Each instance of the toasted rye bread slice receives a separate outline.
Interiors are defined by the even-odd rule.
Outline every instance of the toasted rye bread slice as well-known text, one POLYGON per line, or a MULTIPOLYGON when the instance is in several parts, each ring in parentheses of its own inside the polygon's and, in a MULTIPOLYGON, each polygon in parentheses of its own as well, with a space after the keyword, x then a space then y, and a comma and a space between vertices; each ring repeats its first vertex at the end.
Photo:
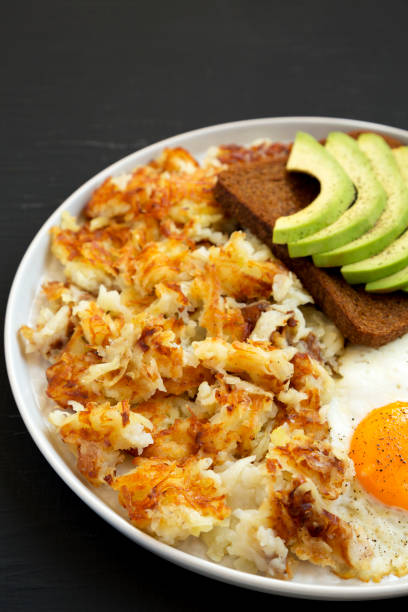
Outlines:
MULTIPOLYGON (((378 295, 365 292, 363 286, 349 286, 337 270, 316 268, 311 258, 290 258, 286 246, 280 245, 272 245, 272 230, 277 218, 295 212, 310 203, 317 194, 319 187, 315 180, 304 175, 286 172, 286 159, 274 159, 248 164, 238 164, 221 173, 215 188, 215 196, 227 212, 238 219, 243 227, 249 229, 272 248, 275 255, 291 270, 295 273, 313 297, 316 303, 337 326, 346 338, 353 343, 379 347, 399 337, 408 331, 408 296, 399 293, 378 295)), ((394 140, 389 141, 390 146, 400 146, 399 142, 394 140)))

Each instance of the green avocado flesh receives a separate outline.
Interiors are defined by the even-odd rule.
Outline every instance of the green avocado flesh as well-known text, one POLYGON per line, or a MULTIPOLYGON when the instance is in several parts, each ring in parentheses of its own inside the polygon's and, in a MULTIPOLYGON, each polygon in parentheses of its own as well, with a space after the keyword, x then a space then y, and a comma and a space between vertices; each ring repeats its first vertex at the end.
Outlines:
MULTIPOLYGON (((408 292, 408 265, 401 270, 393 274, 367 284, 365 289, 370 292, 389 292, 401 289, 408 292)), ((405 183, 408 187, 408 147, 400 147, 392 150, 405 183)))
POLYGON ((317 232, 337 220, 340 216, 352 203, 355 197, 355 189, 352 182, 342 167, 326 149, 311 136, 303 132, 298 132, 287 164, 287 170, 304 172, 313 176, 320 181, 320 192, 316 199, 309 205, 295 214, 279 218, 275 225, 273 233, 273 242, 279 244, 290 243, 304 238, 317 232))
MULTIPOLYGON (((338 132, 329 133, 325 146, 328 151, 343 167, 357 189, 357 198, 354 204, 343 213, 334 223, 302 240, 288 244, 288 248, 290 257, 301 257, 335 249, 356 239, 369 230, 375 223, 385 207, 387 198, 384 190, 375 175, 368 159, 360 149, 356 140, 346 134, 338 132)), ((320 264, 315 261, 316 266, 320 264)))
POLYGON ((372 282, 366 284, 365 290, 369 292, 391 292, 402 288, 403 290, 408 284, 408 267, 404 267, 403 269, 391 275, 372 282))
POLYGON ((382 247, 376 250, 377 254, 340 268, 343 275, 349 284, 362 283, 369 283, 393 274, 407 265, 408 261, 408 231, 401 235, 408 225, 408 190, 391 149, 380 136, 373 134, 362 134, 358 140, 359 146, 369 159, 388 196, 387 206, 376 225, 358 240, 364 240, 368 235, 379 231, 378 226, 383 229, 378 237, 382 247), (384 236, 387 236, 387 243, 383 246, 384 236))
POLYGON ((377 254, 391 243, 405 228, 408 221, 408 209, 406 205, 406 196, 404 184, 392 151, 383 138, 375 134, 361 134, 357 144, 369 160, 377 178, 385 189, 387 200, 385 209, 373 227, 359 238, 341 247, 331 251, 320 253, 312 258, 316 266, 323 267, 344 266, 367 258, 377 254))
POLYGON ((392 150, 393 154, 406 185, 408 185, 408 146, 402 146, 392 150))

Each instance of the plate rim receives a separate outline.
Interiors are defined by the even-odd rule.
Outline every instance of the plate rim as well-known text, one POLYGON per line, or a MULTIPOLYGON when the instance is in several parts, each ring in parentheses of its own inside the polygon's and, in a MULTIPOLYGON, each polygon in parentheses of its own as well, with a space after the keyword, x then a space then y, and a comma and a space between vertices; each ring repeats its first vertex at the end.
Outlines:
POLYGON ((174 135, 137 150, 111 164, 94 175, 72 192, 54 211, 45 221, 32 239, 19 264, 12 283, 7 304, 4 327, 4 349, 7 373, 14 398, 23 421, 36 445, 52 468, 77 496, 102 518, 124 535, 143 547, 171 562, 193 571, 221 581, 254 590, 285 596, 312 599, 351 600, 396 597, 408 594, 408 583, 391 582, 387 584, 337 585, 322 585, 279 580, 271 577, 255 575, 221 565, 175 548, 158 540, 136 528, 128 521, 117 513, 84 484, 65 462, 42 430, 37 427, 30 417, 30 410, 23 397, 18 377, 18 369, 12 354, 15 350, 20 351, 20 347, 13 322, 18 289, 24 281, 27 265, 49 226, 55 224, 62 211, 66 209, 91 187, 108 175, 116 172, 134 158, 156 152, 165 147, 180 144, 184 140, 235 129, 239 131, 245 128, 267 125, 273 126, 299 123, 324 125, 329 123, 340 127, 353 124, 355 129, 367 129, 384 133, 408 141, 408 131, 383 124, 353 119, 318 116, 280 116, 243 120, 212 125, 174 135))

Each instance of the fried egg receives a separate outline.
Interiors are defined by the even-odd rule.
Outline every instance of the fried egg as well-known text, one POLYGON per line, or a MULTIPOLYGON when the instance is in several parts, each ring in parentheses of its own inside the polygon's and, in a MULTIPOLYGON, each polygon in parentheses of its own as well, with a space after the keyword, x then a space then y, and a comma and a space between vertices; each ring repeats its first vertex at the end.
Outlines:
POLYGON ((362 568, 367 566, 367 578, 377 581, 390 572, 400 576, 407 572, 408 565, 408 335, 378 349, 350 345, 339 360, 339 372, 341 377, 336 380, 333 398, 326 408, 333 447, 340 456, 349 458, 354 477, 349 481, 342 495, 333 502, 331 510, 354 527, 359 545, 356 562, 362 568))
POLYGON ((372 410, 397 402, 408 402, 408 334, 378 349, 354 345, 349 345, 339 360, 339 373, 341 377, 335 380, 335 388, 332 400, 327 408, 327 414, 330 425, 332 442, 334 447, 341 452, 348 451, 354 431, 358 425, 372 410))
POLYGON ((408 510, 408 402, 395 402, 386 406, 375 409, 369 413, 357 427, 352 438, 350 449, 350 456, 354 464, 357 478, 366 491, 387 505, 395 506, 408 510))

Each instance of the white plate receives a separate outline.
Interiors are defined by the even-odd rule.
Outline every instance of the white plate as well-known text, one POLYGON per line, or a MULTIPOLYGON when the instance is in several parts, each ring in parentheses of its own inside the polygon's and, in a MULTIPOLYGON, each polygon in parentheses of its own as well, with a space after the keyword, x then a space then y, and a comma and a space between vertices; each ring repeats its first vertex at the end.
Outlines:
POLYGON ((44 456, 59 475, 82 500, 113 526, 140 545, 177 564, 194 571, 219 580, 256 590, 288 596, 321 599, 362 599, 392 597, 408 594, 408 577, 400 579, 390 578, 378 584, 368 584, 337 579, 315 568, 290 582, 249 574, 225 567, 181 551, 162 543, 137 529, 103 500, 98 492, 82 480, 74 470, 72 462, 56 443, 40 410, 40 399, 37 385, 33 383, 36 375, 34 367, 24 357, 17 339, 17 329, 29 321, 33 303, 49 260, 48 255, 49 242, 48 229, 59 223, 62 210, 78 214, 95 189, 106 177, 130 171, 137 165, 147 163, 165 147, 183 146, 199 158, 211 145, 236 143, 247 144, 258 138, 268 137, 274 141, 292 141, 297 130, 304 130, 319 138, 325 137, 329 131, 336 130, 346 131, 357 130, 379 131, 408 144, 408 131, 371 123, 342 119, 314 117, 288 117, 251 120, 219 125, 193 131, 167 139, 128 156, 99 173, 74 192, 54 213, 38 232, 28 249, 18 269, 10 292, 5 323, 5 354, 10 383, 21 415, 31 435, 44 456))

